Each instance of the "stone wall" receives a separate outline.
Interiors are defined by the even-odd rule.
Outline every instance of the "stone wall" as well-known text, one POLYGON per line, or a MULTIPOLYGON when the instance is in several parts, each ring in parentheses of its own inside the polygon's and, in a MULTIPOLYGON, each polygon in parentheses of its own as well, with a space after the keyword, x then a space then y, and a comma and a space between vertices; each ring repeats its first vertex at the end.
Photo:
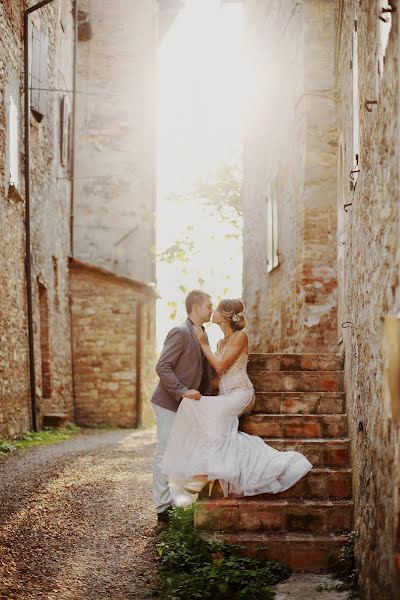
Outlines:
POLYGON ((248 83, 250 101, 244 153, 244 293, 249 319, 249 331, 253 351, 289 352, 325 351, 334 349, 337 343, 336 296, 336 213, 335 208, 336 180, 336 113, 334 87, 333 32, 334 2, 276 0, 268 3, 257 0, 247 0, 245 4, 249 59, 252 71, 248 83), (266 201, 272 185, 276 185, 278 202, 278 238, 279 264, 268 273, 266 262, 267 230, 266 201))
POLYGON ((339 108, 338 121, 340 148, 338 164, 339 178, 343 183, 338 189, 338 220, 342 220, 342 245, 344 249, 340 268, 343 287, 340 293, 342 318, 351 324, 343 332, 345 358, 345 376, 350 429, 353 445, 353 480, 355 507, 355 528, 359 534, 356 550, 361 576, 361 595, 364 600, 388 600, 399 596, 400 590, 394 591, 395 571, 394 550, 399 507, 399 429, 384 404, 384 362, 382 354, 382 338, 385 315, 399 315, 400 306, 399 268, 400 264, 399 193, 399 13, 395 12, 386 51, 382 77, 378 72, 378 46, 379 2, 338 1, 336 17, 336 61, 339 108), (352 43, 355 19, 357 23, 358 51, 358 79, 360 135, 359 140, 359 174, 352 174, 356 182, 355 192, 350 191, 350 171, 354 169, 352 89, 352 43), (366 108, 365 101, 378 101, 366 108), (347 203, 347 213, 342 209, 347 203))
MULTIPOLYGON (((30 24, 47 36, 48 48, 46 59, 48 88, 53 91, 45 91, 45 114, 40 121, 31 113, 30 120, 32 267, 34 305, 35 361, 39 426, 43 413, 51 411, 66 412, 72 417, 71 359, 69 336, 68 285, 67 257, 70 249, 69 218, 70 185, 67 179, 67 167, 60 164, 60 100, 62 93, 53 89, 72 89, 73 28, 72 3, 68 0, 56 0, 52 4, 32 15, 30 24), (38 281, 47 289, 49 321, 50 392, 44 401, 42 391, 41 348, 38 281)), ((0 404, 0 435, 14 437, 31 427, 31 415, 28 367, 29 363, 28 348, 25 262, 25 216, 23 170, 23 3, 11 0, 0 5, 1 40, 0 38, 0 213, 1 228, 0 245, 1 275, 0 317, 1 331, 0 368, 1 373, 0 404), (18 130, 13 139, 18 142, 18 180, 14 186, 10 186, 10 95, 17 106, 18 130)))
POLYGON ((79 0, 79 7, 90 20, 91 38, 87 37, 78 42, 77 63, 77 133, 75 157, 74 254, 77 258, 140 281, 151 282, 155 280, 154 254, 155 184, 155 113, 154 109, 155 83, 155 59, 157 24, 157 3, 153 0, 137 0, 130 2, 123 0, 79 0))
POLYGON ((123 427, 135 427, 140 424, 148 425, 152 418, 149 409, 149 391, 154 385, 153 367, 155 362, 154 315, 155 295, 150 287, 75 260, 70 262, 73 338, 74 386, 76 402, 76 421, 83 425, 111 424, 123 427))

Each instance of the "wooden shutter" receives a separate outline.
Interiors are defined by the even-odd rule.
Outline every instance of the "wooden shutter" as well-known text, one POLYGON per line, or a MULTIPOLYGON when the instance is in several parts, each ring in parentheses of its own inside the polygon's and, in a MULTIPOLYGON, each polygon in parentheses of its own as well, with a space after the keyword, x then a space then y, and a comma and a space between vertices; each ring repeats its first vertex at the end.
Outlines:
POLYGON ((68 112, 66 95, 63 95, 60 100, 60 160, 61 164, 65 166, 67 162, 68 158, 68 112))
POLYGON ((30 83, 31 93, 31 108, 34 112, 36 117, 40 119, 46 114, 48 78, 48 68, 47 64, 48 48, 48 43, 47 36, 42 32, 33 27, 32 28, 31 61, 30 83))

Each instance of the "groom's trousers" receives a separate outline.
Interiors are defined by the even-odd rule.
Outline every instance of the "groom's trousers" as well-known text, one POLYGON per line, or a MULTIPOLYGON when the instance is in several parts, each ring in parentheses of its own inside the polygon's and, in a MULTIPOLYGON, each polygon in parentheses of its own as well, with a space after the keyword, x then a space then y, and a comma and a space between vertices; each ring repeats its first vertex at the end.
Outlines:
POLYGON ((171 428, 175 418, 176 413, 162 407, 152 404, 156 414, 157 424, 157 447, 154 459, 153 468, 153 499, 157 513, 163 512, 168 507, 172 505, 172 498, 171 493, 166 476, 162 473, 162 462, 171 428))

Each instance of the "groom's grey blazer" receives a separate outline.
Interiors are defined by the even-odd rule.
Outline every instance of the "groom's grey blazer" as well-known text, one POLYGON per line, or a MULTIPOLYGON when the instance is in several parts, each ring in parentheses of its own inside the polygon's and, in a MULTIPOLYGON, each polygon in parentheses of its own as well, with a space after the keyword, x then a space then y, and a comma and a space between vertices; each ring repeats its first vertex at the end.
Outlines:
POLYGON ((184 393, 191 389, 195 389, 204 395, 211 395, 212 391, 211 380, 211 365, 204 359, 205 374, 202 382, 203 369, 203 354, 193 329, 193 323, 188 319, 181 325, 173 328, 167 335, 164 346, 156 366, 156 370, 160 380, 153 394, 151 402, 166 409, 176 412, 184 393), (202 383, 202 389, 198 389, 202 383))

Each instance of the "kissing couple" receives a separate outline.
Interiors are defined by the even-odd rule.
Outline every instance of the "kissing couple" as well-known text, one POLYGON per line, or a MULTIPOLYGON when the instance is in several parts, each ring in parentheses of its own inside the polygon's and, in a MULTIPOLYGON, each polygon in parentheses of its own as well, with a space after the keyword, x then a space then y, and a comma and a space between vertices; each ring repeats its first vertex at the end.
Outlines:
POLYGON ((250 412, 255 404, 254 388, 247 374, 249 347, 243 301, 239 299, 222 299, 214 311, 210 296, 202 291, 193 289, 186 298, 185 304, 188 317, 182 325, 173 328, 167 335, 156 369, 160 380, 151 398, 157 419, 157 446, 153 467, 153 498, 160 523, 169 521, 169 508, 182 502, 182 487, 190 494, 198 494, 208 483, 210 496, 213 484, 218 479, 225 496, 250 496, 267 493, 279 493, 291 487, 311 469, 312 465, 301 453, 293 451, 279 451, 265 444, 261 438, 238 431, 239 417, 250 412), (203 324, 210 321, 221 327, 223 338, 218 342, 216 354, 211 350, 203 324), (218 396, 212 393, 218 386, 218 396))

